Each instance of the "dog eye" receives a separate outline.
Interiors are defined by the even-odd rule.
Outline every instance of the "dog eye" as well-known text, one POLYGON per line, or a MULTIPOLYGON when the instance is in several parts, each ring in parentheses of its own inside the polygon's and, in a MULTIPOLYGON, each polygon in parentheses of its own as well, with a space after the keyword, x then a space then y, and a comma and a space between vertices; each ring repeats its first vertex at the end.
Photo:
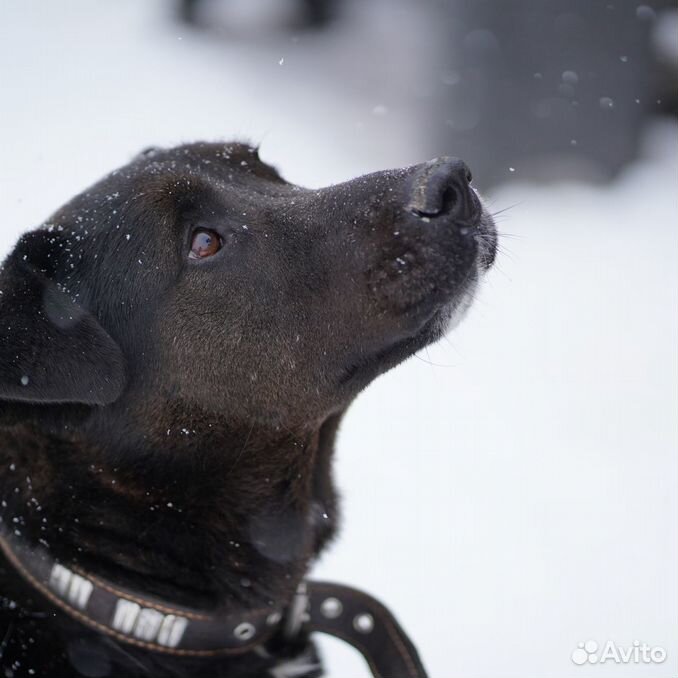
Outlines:
POLYGON ((192 235, 191 250, 189 254, 189 258, 196 259, 206 258, 214 255, 222 248, 223 244, 222 238, 219 234, 212 230, 201 228, 195 230, 192 235))

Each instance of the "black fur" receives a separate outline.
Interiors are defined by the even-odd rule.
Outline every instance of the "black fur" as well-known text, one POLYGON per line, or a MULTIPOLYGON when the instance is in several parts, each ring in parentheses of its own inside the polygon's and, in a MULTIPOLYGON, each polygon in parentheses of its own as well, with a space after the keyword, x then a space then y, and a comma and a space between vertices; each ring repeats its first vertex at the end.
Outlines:
MULTIPOLYGON (((207 607, 256 606, 289 600, 299 579, 336 530, 337 501, 331 477, 332 453, 337 427, 349 403, 368 382, 441 335, 451 316, 466 307, 478 276, 493 260, 494 227, 472 192, 475 224, 456 223, 453 207, 424 220, 406 209, 421 167, 378 173, 321 190, 307 190, 287 183, 247 145, 195 144, 168 150, 151 149, 71 201, 40 228, 22 238, 0 272, 0 486, 2 520, 24 540, 46 544, 56 556, 98 574, 179 603, 207 607), (221 235, 225 247, 212 258, 195 262, 187 257, 194 228, 211 228, 221 235)), ((50 607, 3 561, 0 565, 0 590, 5 597, 0 617, 0 663, 7 676, 262 676, 286 652, 314 653, 310 646, 284 649, 272 644, 273 659, 251 653, 237 659, 188 660, 147 653, 98 636, 50 607)))

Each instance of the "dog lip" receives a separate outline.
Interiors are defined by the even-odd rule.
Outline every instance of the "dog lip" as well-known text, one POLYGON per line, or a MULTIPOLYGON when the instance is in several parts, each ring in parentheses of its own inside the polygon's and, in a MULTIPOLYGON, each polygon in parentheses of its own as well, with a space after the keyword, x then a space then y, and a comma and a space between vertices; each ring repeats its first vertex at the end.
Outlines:
POLYGON ((440 324, 440 316, 442 308, 441 304, 436 304, 434 308, 422 318, 414 331, 398 338, 379 349, 365 354, 353 361, 342 372, 339 382, 340 386, 344 386, 363 374, 368 381, 374 378, 373 374, 375 370, 379 372, 414 354, 429 342, 436 338, 432 336, 435 332, 436 326, 440 324))
MULTIPOLYGON (((496 258, 498 240, 496 228, 492 218, 482 206, 476 217, 468 220, 461 220, 453 218, 448 215, 442 215, 435 217, 422 216, 408 210, 418 221, 429 222, 434 222, 447 229, 454 229, 463 240, 467 243, 474 241, 477 248, 476 260, 483 272, 491 268, 496 258)), ((422 230, 421 237, 426 234, 422 230)))
POLYGON ((488 271, 492 266, 496 258, 498 242, 498 237, 496 227, 491 215, 484 210, 473 234, 478 247, 478 262, 484 271, 488 271))
POLYGON ((496 239, 493 244, 489 247, 486 245, 479 247, 478 256, 478 261, 484 272, 489 271, 496 259, 496 239))

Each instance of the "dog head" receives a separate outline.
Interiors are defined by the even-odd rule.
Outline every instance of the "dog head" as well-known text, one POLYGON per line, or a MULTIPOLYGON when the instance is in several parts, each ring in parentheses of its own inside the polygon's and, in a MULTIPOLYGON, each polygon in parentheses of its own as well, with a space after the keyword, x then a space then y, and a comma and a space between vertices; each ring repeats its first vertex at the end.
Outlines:
POLYGON ((309 190, 286 182, 247 145, 198 143, 167 150, 151 149, 72 200, 39 229, 23 236, 0 272, 0 401, 40 406, 57 403, 120 409, 129 427, 136 418, 164 427, 168 421, 164 403, 182 403, 181 409, 244 425, 313 426, 344 408, 365 384, 439 337, 470 303, 478 279, 493 261, 496 243, 494 224, 471 185, 471 174, 462 162, 448 157, 403 169, 375 173, 320 190, 309 190))

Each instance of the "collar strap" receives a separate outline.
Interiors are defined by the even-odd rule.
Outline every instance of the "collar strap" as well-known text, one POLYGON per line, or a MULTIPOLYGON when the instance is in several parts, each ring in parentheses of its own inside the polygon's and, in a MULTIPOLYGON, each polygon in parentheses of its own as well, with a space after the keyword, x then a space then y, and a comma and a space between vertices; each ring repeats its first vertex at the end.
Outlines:
POLYGON ((305 617, 308 631, 319 632, 334 636, 352 645, 364 656, 375 678, 428 678, 415 647, 391 612, 374 597, 353 588, 332 583, 308 581, 308 600, 305 617))
POLYGON ((206 656, 240 654, 264 643, 279 627, 283 614, 282 609, 274 607, 217 615, 181 606, 172 605, 113 584, 72 566, 68 567, 58 562, 42 547, 30 547, 17 539, 2 526, 0 530, 0 549, 22 577, 53 604, 86 626, 122 642, 162 653, 183 656, 206 656))
POLYGON ((115 585, 72 566, 68 567, 58 562, 41 546, 30 546, 17 539, 0 522, 0 549, 19 574, 54 605, 84 625, 119 641, 149 650, 173 655, 199 657, 241 654, 262 646, 275 632, 281 632, 284 640, 295 641, 301 633, 319 632, 334 636, 354 646, 365 658, 375 678, 427 678, 415 647, 390 611, 376 599, 356 589, 331 583, 310 581, 302 582, 286 610, 277 607, 219 615, 167 603, 115 585))

